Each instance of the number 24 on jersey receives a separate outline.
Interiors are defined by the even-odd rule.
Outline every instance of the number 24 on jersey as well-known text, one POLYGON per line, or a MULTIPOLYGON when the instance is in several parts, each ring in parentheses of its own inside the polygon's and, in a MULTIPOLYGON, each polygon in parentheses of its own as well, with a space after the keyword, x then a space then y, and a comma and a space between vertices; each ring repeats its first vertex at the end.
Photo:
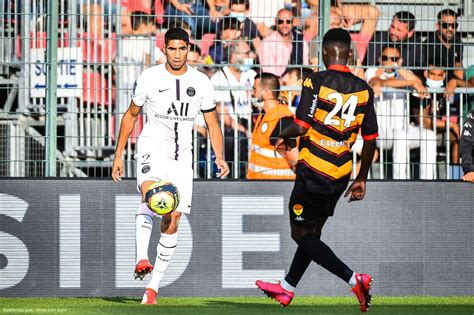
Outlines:
POLYGON ((344 127, 350 127, 351 124, 356 118, 354 114, 357 106, 358 101, 358 97, 356 95, 352 95, 344 102, 342 93, 335 92, 328 95, 328 100, 334 100, 335 104, 334 108, 327 115, 324 120, 324 125, 331 125, 340 126, 342 119, 344 122, 344 127), (341 109, 342 107, 341 119, 332 119, 341 109))

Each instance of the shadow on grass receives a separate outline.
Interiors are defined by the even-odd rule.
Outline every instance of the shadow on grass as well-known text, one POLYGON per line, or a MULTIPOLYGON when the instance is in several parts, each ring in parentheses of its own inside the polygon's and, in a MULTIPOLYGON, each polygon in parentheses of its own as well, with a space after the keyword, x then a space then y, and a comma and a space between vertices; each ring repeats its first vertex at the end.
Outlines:
POLYGON ((141 300, 136 298, 126 297, 102 297, 101 300, 108 302, 118 303, 130 305, 136 304, 140 304, 141 300))

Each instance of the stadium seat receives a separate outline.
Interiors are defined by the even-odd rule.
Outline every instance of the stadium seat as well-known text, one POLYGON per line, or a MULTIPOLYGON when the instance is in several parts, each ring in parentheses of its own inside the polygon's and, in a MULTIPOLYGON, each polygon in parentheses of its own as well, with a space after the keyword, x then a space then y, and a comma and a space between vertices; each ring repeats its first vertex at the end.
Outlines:
POLYGON ((205 35, 204 33, 201 39, 201 54, 208 54, 209 52, 209 48, 214 44, 216 35, 212 33, 206 33, 205 35))
POLYGON ((30 33, 30 48, 46 48, 47 42, 47 36, 46 32, 38 32, 36 33, 30 33))
POLYGON ((97 38, 96 34, 88 33, 84 33, 80 36, 81 38, 81 45, 83 49, 83 62, 99 62, 107 63, 112 62, 115 56, 116 52, 116 34, 113 32, 110 38, 97 38))
MULTIPOLYGON (((144 115, 140 114, 130 136, 129 141, 132 145, 136 143, 141 132, 143 128, 143 116, 144 115)), ((116 119, 117 115, 113 115, 111 119, 111 128, 110 126, 111 132, 111 137, 114 141, 116 138, 115 129, 116 119)))
POLYGON ((144 12, 148 14, 152 14, 151 1, 147 0, 128 0, 127 6, 129 10, 129 12, 134 12, 139 11, 144 12))
POLYGON ((103 105, 109 105, 108 93, 107 88, 108 90, 107 82, 100 73, 91 71, 87 71, 83 73, 83 99, 82 99, 84 103, 89 103, 93 104, 97 103, 103 105))

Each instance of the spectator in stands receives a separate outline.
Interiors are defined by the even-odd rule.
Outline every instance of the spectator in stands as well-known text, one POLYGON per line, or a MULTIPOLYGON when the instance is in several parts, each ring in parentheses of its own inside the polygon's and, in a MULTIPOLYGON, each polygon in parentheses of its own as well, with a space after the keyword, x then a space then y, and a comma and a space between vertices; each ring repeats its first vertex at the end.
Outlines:
POLYGON ((131 20, 133 32, 132 35, 124 37, 119 43, 120 46, 117 60, 119 85, 120 102, 119 107, 120 113, 125 112, 129 105, 130 96, 129 94, 133 84, 145 67, 155 64, 166 62, 166 58, 162 51, 154 45, 155 40, 153 34, 155 30, 153 16, 149 15, 144 12, 133 12, 131 15, 131 20))
POLYGON ((230 11, 229 16, 234 17, 238 19, 240 23, 241 37, 242 39, 250 41, 249 43, 251 50, 255 52, 260 43, 260 39, 258 31, 257 26, 248 16, 250 7, 250 0, 230 0, 230 11))
MULTIPOLYGON (((424 71, 425 84, 429 89, 444 88, 444 93, 437 94, 436 101, 436 104, 433 95, 436 93, 431 93, 430 98, 425 103, 423 115, 424 119, 424 126, 429 129, 434 130, 434 124, 436 124, 436 129, 437 133, 446 133, 447 121, 447 112, 446 103, 450 98, 456 88, 457 83, 455 78, 451 79, 445 87, 447 72, 441 65, 431 62, 427 70, 424 71), (436 117, 434 116, 436 111, 436 117)), ((457 122, 457 116, 450 116, 450 128, 451 156, 452 162, 456 164, 459 163, 459 148, 458 144, 460 137, 460 130, 459 125, 457 122)), ((416 115, 420 110, 416 103, 412 110, 416 115)))
POLYGON ((381 150, 388 150, 393 149, 393 177, 396 179, 404 179, 408 178, 408 170, 410 154, 408 149, 420 148, 420 177, 424 179, 434 179, 436 175, 436 134, 431 130, 419 127, 414 124, 408 124, 405 117, 408 107, 406 93, 402 92, 386 92, 382 93, 381 87, 402 88, 413 88, 419 93, 419 97, 426 97, 426 90, 420 79, 412 72, 409 70, 402 68, 403 62, 399 49, 395 46, 388 45, 383 48, 380 58, 380 67, 369 68, 366 73, 366 79, 369 84, 374 90, 374 94, 380 97, 375 103, 379 127, 380 140, 378 140, 378 145, 381 150))
POLYGON ((189 51, 187 57, 187 64, 193 67, 198 67, 202 62, 201 55, 201 51, 199 47, 195 44, 190 44, 189 47, 189 51))
POLYGON ((423 64, 423 59, 421 39, 415 32, 415 17, 411 12, 405 11, 400 11, 395 13, 392 19, 391 25, 388 31, 376 31, 372 40, 368 45, 367 50, 363 64, 370 67, 376 65, 379 60, 382 53, 382 49, 385 45, 389 44, 397 46, 400 52, 405 65, 409 69, 416 67, 421 67, 423 64))
POLYGON ((262 72, 269 72, 279 76, 281 76, 289 65, 309 65, 308 50, 308 45, 304 40, 302 34, 297 32, 293 27, 293 15, 291 11, 287 9, 281 9, 277 15, 276 21, 277 29, 263 39, 261 44, 257 49, 257 53, 262 72))
POLYGON ((168 16, 168 22, 177 17, 181 17, 191 28, 194 38, 200 39, 203 33, 212 33, 216 32, 218 20, 222 17, 222 13, 217 10, 213 0, 171 0, 165 10, 165 15, 168 16), (206 3, 209 8, 208 10, 206 7, 206 3))
POLYGON ((211 77, 214 72, 214 68, 210 67, 209 68, 208 60, 208 56, 201 53, 201 49, 195 44, 190 44, 189 52, 188 53, 187 58, 187 62, 190 66, 194 67, 199 71, 205 74, 209 77, 211 77))
POLYGON ((474 183, 474 110, 471 110, 464 125, 461 140, 460 147, 462 162, 462 166, 464 173, 463 180, 474 183))
POLYGON ((429 61, 432 61, 441 66, 448 69, 446 80, 449 81, 455 77, 461 86, 464 81, 464 72, 462 63, 463 57, 463 43, 457 31, 458 26, 457 13, 450 9, 444 9, 437 14, 436 32, 429 35, 425 42, 425 47, 424 56, 425 66, 427 66, 429 61))
POLYGON ((254 79, 256 72, 251 69, 252 63, 249 56, 250 52, 250 46, 244 41, 237 41, 229 44, 230 59, 229 64, 225 66, 211 77, 211 81, 216 89, 215 97, 216 99, 217 110, 224 122, 225 146, 225 155, 227 160, 235 162, 231 166, 233 176, 245 177, 246 171, 243 164, 236 166, 236 161, 246 162, 248 158, 248 140, 249 124, 251 117, 252 110, 251 101, 251 90, 254 83, 254 79), (238 157, 234 157, 234 146, 239 153, 238 157), (238 142, 233 139, 240 139, 238 142))
POLYGON ((250 0, 250 12, 249 16, 252 20, 257 26, 260 35, 264 38, 268 36, 272 31, 273 27, 275 27, 274 22, 275 22, 274 18, 280 10, 284 8, 287 0, 250 0))
MULTIPOLYGON (((85 24, 85 32, 95 36, 96 38, 100 39, 104 37, 103 32, 105 29, 105 25, 108 21, 103 17, 110 15, 117 16, 117 3, 113 0, 85 0, 79 1, 72 2, 77 4, 77 12, 80 13, 86 19, 85 24)), ((132 30, 129 15, 129 11, 125 5, 122 9, 121 26, 122 24, 121 34, 131 34, 132 30)), ((66 12, 70 9, 60 8, 63 3, 61 0, 59 3, 59 12, 66 12)), ((60 14, 59 18, 61 23, 63 18, 66 19, 67 15, 60 14)), ((64 2, 65 7, 69 8, 67 2, 64 2)), ((108 27, 112 30, 112 25, 108 27)))
POLYGON ((233 42, 237 41, 241 37, 240 24, 239 20, 235 17, 224 17, 219 24, 219 28, 220 32, 218 32, 217 39, 213 45, 209 47, 209 56, 211 57, 214 64, 221 64, 229 62, 229 54, 227 50, 228 46, 233 42))
MULTIPOLYGON (((330 20, 330 29, 335 28, 343 28, 348 29, 352 27, 356 24, 361 24, 358 32, 351 33, 351 38, 353 43, 357 48, 357 55, 355 61, 358 57, 361 61, 364 59, 368 44, 372 38, 375 31, 380 13, 379 9, 376 6, 367 4, 345 4, 340 0, 335 1, 331 1, 330 20)), ((319 21, 318 17, 319 7, 319 0, 306 0, 306 3, 312 7, 313 12, 310 18, 305 20, 305 39, 308 41, 316 37, 318 33, 318 29, 319 21)))
POLYGON ((259 110, 259 114, 252 134, 251 145, 247 176, 248 179, 294 179, 295 175, 293 169, 296 165, 298 158, 298 149, 295 142, 292 146, 293 149, 281 155, 275 152, 274 146, 280 132, 293 122, 294 117, 293 113, 289 110, 287 105, 281 104, 279 100, 280 88, 279 78, 273 74, 269 73, 262 73, 256 76, 253 88, 253 96, 254 104, 259 110))
POLYGON ((281 94, 282 100, 290 105, 294 108, 297 108, 300 100, 301 88, 303 82, 303 78, 309 75, 313 70, 309 68, 301 67, 303 68, 293 67, 291 68, 287 68, 281 79, 282 86, 297 88, 296 90, 291 90, 291 94, 289 91, 282 91, 281 94))
MULTIPOLYGON (((352 66, 351 69, 352 73, 363 79, 364 79, 364 70, 362 67, 362 60, 364 59, 369 41, 372 36, 361 32, 356 33, 351 33, 352 45, 352 54, 349 61, 349 65, 352 66)), ((309 54, 310 64, 315 66, 319 66, 319 54, 321 46, 317 37, 313 40, 309 42, 309 54)), ((344 18, 339 14, 339 10, 331 9, 330 12, 330 22, 329 27, 330 29, 342 27, 344 18)), ((314 23, 314 20, 310 19, 305 21, 308 23, 314 23)), ((362 20, 362 27, 363 27, 367 20, 362 20)))

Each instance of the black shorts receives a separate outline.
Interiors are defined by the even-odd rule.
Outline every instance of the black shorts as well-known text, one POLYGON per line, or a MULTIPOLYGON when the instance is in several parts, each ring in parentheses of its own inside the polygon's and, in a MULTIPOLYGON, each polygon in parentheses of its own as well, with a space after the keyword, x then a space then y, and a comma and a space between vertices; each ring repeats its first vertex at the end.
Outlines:
POLYGON ((314 222, 319 220, 317 218, 333 216, 336 205, 343 192, 336 192, 332 194, 319 194, 306 191, 304 184, 296 182, 292 192, 289 203, 289 211, 290 221, 299 225, 310 225, 314 222))

